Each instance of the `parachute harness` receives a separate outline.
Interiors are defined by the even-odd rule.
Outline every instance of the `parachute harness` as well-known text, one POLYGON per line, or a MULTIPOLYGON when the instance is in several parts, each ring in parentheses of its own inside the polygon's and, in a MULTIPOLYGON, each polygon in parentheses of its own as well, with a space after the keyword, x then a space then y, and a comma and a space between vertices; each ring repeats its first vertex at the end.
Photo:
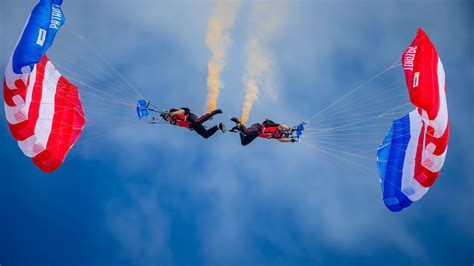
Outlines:
MULTIPOLYGON (((179 125, 180 121, 187 123, 189 115, 185 114, 183 119, 173 118, 169 111, 165 111, 152 104, 150 101, 143 99, 139 99, 137 103, 136 110, 137 114, 140 119, 147 118, 149 119, 148 124, 158 124, 179 125), (155 113, 160 115, 158 116, 151 116, 150 113, 155 113)), ((186 127, 185 127, 191 131, 195 130, 191 127, 186 127)))
POLYGON ((283 133, 286 134, 288 134, 288 138, 293 139, 296 141, 294 142, 299 142, 305 128, 306 122, 301 122, 301 123, 296 126, 295 126, 288 130, 287 129, 288 133, 286 133, 284 130, 283 133))
MULTIPOLYGON (((301 123, 287 130, 278 130, 273 133, 277 133, 280 136, 285 135, 290 139, 294 140, 294 142, 300 142, 300 140, 305 129, 306 122, 301 122, 301 123)), ((240 131, 236 130, 231 130, 228 132, 231 132, 236 133, 240 131)), ((265 128, 262 124, 261 132, 262 131, 263 132, 265 128)))

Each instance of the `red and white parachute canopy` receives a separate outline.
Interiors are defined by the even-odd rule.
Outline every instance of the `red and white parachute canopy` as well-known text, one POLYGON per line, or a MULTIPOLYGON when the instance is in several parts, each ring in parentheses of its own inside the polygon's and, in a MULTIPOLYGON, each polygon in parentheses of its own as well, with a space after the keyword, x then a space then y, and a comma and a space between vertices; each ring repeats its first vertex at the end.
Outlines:
POLYGON ((45 54, 46 50, 51 46, 56 33, 64 22, 61 8, 62 0, 42 0, 34 9, 28 20, 21 37, 7 66, 4 81, 4 103, 6 116, 12 136, 17 140, 20 148, 26 156, 31 157, 33 162, 43 171, 51 172, 57 169, 63 162, 69 151, 80 136, 85 124, 85 118, 77 88, 58 72, 45 54))
POLYGON ((449 130, 448 108, 446 98, 445 72, 443 66, 434 46, 423 30, 419 29, 416 37, 403 54, 401 59, 405 74, 406 83, 411 103, 417 108, 403 117, 394 121, 390 130, 377 152, 378 168, 381 179, 384 203, 391 211, 399 211, 411 205, 412 202, 421 199, 433 184, 439 175, 444 163, 448 146, 449 130))

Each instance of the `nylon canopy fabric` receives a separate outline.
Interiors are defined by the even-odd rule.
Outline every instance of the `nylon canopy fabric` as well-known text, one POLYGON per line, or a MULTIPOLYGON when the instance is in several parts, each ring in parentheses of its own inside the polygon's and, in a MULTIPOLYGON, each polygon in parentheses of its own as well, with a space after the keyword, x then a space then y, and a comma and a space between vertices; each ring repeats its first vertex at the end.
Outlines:
POLYGON ((11 134, 18 142, 20 148, 26 156, 31 157, 34 164, 38 166, 43 172, 51 172, 60 167, 69 151, 79 138, 86 122, 77 87, 62 76, 45 54, 48 48, 52 45, 57 32, 64 23, 64 16, 61 9, 62 0, 42 0, 33 10, 25 26, 23 32, 5 71, 4 84, 4 99, 5 113, 11 134))
POLYGON ((417 108, 400 119, 394 121, 390 130, 377 152, 377 163, 382 187, 384 204, 392 211, 399 211, 409 206, 414 201, 420 200, 427 192, 439 175, 445 160, 449 136, 449 123, 446 97, 445 74, 443 66, 434 46, 427 35, 422 29, 418 29, 416 37, 401 57, 410 101, 417 108))

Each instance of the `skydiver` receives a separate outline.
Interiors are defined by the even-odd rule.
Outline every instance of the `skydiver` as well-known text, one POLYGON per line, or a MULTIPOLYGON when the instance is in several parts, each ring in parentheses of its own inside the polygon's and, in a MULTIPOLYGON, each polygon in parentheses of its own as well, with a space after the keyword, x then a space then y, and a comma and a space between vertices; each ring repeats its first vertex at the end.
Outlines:
POLYGON ((204 126, 202 124, 208 120, 212 119, 214 115, 223 113, 221 109, 217 109, 200 117, 190 112, 190 108, 183 107, 179 109, 171 109, 167 112, 163 112, 161 115, 162 118, 167 121, 171 124, 193 130, 200 135, 206 139, 213 135, 216 131, 221 130, 224 134, 227 130, 224 124, 220 123, 208 129, 204 126))
POLYGON ((249 127, 247 127, 241 123, 238 119, 234 117, 230 120, 236 123, 236 126, 229 131, 234 132, 239 132, 240 137, 242 146, 245 146, 249 144, 258 137, 269 139, 276 139, 281 142, 296 142, 297 138, 293 137, 291 133, 295 131, 295 129, 283 124, 277 124, 271 120, 267 119, 262 123, 257 123, 253 124, 249 127))

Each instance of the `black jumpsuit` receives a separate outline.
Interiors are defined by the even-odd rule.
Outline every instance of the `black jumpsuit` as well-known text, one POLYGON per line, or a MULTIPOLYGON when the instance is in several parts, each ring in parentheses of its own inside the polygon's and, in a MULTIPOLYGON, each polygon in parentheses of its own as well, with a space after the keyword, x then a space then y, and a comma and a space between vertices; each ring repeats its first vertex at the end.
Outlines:
MULTIPOLYGON (((208 113, 200 117, 190 112, 191 111, 187 108, 180 108, 185 111, 185 115, 188 115, 187 120, 189 124, 189 128, 194 130, 198 134, 207 139, 208 138, 214 134, 219 130, 219 127, 216 125, 208 129, 204 126, 202 124, 207 121, 215 115, 214 113, 208 113)), ((176 110, 177 109, 172 109, 171 112, 173 112, 172 110, 176 110)))
MULTIPOLYGON (((261 132, 262 126, 263 125, 259 123, 254 123, 256 124, 253 124, 249 127, 242 126, 242 130, 239 133, 242 145, 245 146, 249 144, 259 136, 259 133, 263 133, 261 132)), ((276 123, 271 120, 267 119, 262 123, 266 127, 271 127, 278 126, 280 125, 276 123)))

